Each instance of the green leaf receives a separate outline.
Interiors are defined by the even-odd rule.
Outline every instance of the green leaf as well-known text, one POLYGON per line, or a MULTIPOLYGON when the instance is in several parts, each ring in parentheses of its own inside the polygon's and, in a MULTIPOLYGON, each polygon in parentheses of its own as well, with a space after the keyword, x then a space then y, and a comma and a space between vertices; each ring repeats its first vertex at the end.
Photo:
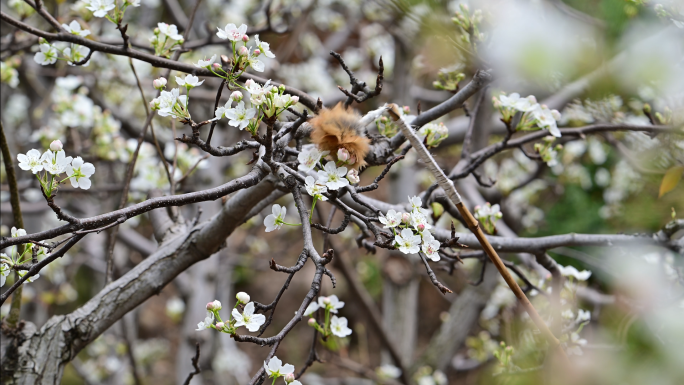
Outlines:
POLYGON ((684 166, 676 166, 667 170, 661 182, 659 194, 659 198, 665 194, 673 190, 677 185, 682 178, 682 174, 684 173, 684 166))

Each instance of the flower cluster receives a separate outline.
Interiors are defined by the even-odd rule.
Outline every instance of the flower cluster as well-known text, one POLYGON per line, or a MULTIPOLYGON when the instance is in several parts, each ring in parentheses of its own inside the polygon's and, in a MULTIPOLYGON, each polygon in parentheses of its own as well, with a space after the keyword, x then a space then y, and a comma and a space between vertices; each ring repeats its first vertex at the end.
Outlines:
POLYGON ((496 221, 502 218, 502 213, 501 213, 499 204, 492 205, 488 202, 483 206, 477 206, 473 209, 475 209, 474 217, 479 220, 483 227, 486 232, 490 234, 494 234, 496 230, 496 221))
POLYGON ((100 18, 105 18, 115 24, 119 24, 123 19, 126 9, 130 6, 135 7, 139 7, 141 3, 141 0, 124 0, 121 5, 114 0, 84 0, 87 9, 93 12, 93 16, 100 18), (108 14, 114 9, 113 15, 108 14))
MULTIPOLYGON (((383 115, 375 120, 376 127, 379 133, 389 138, 391 138, 396 135, 399 131, 399 126, 388 117, 383 115)), ((401 110, 401 118, 409 124, 415 116, 410 114, 410 106, 404 106, 401 110)))
POLYGON ((51 143, 50 148, 46 152, 42 153, 38 150, 34 149, 29 150, 26 154, 18 154, 17 158, 19 162, 19 166, 22 170, 29 171, 36 175, 46 196, 49 199, 61 183, 69 179, 74 188, 90 189, 91 184, 90 177, 95 173, 95 167, 90 163, 86 162, 80 157, 75 158, 67 157, 62 149, 63 145, 58 139, 51 143), (65 173, 66 177, 60 180, 59 175, 65 173), (43 174, 39 174, 42 170, 43 174))
POLYGON ((275 380, 280 377, 283 377, 286 384, 297 385, 302 385, 300 381, 295 380, 294 372, 295 368, 292 364, 287 364, 283 365, 282 360, 278 359, 276 355, 268 361, 268 363, 264 361, 264 367, 266 374, 269 378, 273 378, 273 383, 275 383, 275 380))
POLYGON ((304 313, 304 316, 311 316, 320 309, 324 310, 325 314, 324 318, 325 320, 322 326, 313 317, 309 319, 308 324, 318 330, 326 339, 331 334, 341 338, 343 338, 352 334, 352 330, 348 327, 348 322, 346 318, 337 316, 338 310, 344 307, 344 302, 340 301, 336 295, 332 295, 328 297, 320 296, 317 302, 313 302, 309 304, 304 313), (331 317, 329 316, 335 314, 331 317))
POLYGON ((423 139, 428 148, 437 147, 442 141, 448 137, 448 130, 444 123, 441 122, 437 123, 429 123, 420 128, 418 133, 423 139))
POLYGON ((560 144, 554 146, 553 143, 555 141, 555 137, 551 136, 544 137, 542 143, 535 143, 534 148, 536 152, 540 155, 542 159, 549 167, 555 167, 558 163, 558 151, 562 150, 563 146, 560 144))
POLYGON ((385 215, 380 214, 379 219, 385 228, 391 228, 395 236, 394 244, 402 253, 409 254, 414 254, 421 251, 429 258, 434 261, 440 261, 439 251, 440 243, 429 231, 432 226, 429 222, 428 218, 429 212, 422 207, 422 201, 420 197, 415 196, 408 198, 412 208, 410 213, 397 212, 391 208, 385 215))
MULTIPOLYGON (((58 60, 63 60, 72 66, 84 60, 90 52, 90 49, 86 47, 74 44, 65 45, 63 44, 51 44, 43 38, 39 38, 39 51, 34 56, 34 61, 39 64, 44 65, 49 65, 53 64, 58 60)), ((69 30, 70 33, 77 34, 83 36, 90 34, 90 30, 81 30, 79 25, 78 30, 74 29, 69 30)), ((89 66, 89 61, 81 65, 86 66, 89 66)), ((78 24, 74 20, 71 25, 78 24)), ((69 26, 63 25, 64 27, 69 28, 69 26)))
POLYGON ((523 98, 517 93, 513 93, 507 96, 503 94, 492 99, 494 107, 498 109, 503 117, 503 121, 509 124, 516 113, 521 112, 523 113, 515 130, 535 130, 539 128, 548 130, 550 134, 556 137, 560 137, 561 133, 557 126, 557 121, 561 119, 560 113, 556 110, 551 110, 545 105, 541 105, 537 103, 536 99, 533 95, 523 98))
POLYGON ((224 322, 221 318, 219 312, 222 308, 220 301, 216 300, 209 302, 206 306, 207 314, 204 320, 198 323, 197 331, 201 331, 210 328, 233 335, 235 335, 238 327, 245 326, 249 332, 253 332, 258 331, 260 327, 264 324, 266 319, 263 314, 254 314, 255 308, 254 302, 250 302, 250 296, 244 292, 239 292, 236 296, 237 301, 231 313, 232 317, 224 322), (240 314, 239 307, 243 307, 243 312, 240 314), (215 319, 219 322, 214 323, 215 319))
MULTIPOLYGON (((17 246, 12 246, 9 256, 4 253, 0 253, 0 287, 4 286, 7 277, 15 265, 20 265, 25 263, 31 261, 33 257, 34 245, 30 243, 24 245, 23 253, 18 253, 17 246)), ((23 229, 18 229, 15 227, 11 227, 11 236, 14 237, 24 236, 28 233, 23 229)), ((42 259, 49 255, 45 248, 36 246, 36 254, 39 259, 42 259)), ((39 278, 39 273, 28 278, 25 282, 32 282, 39 278)), ((19 277, 23 277, 28 272, 25 270, 17 270, 19 277)))
POLYGON ((155 51, 155 55, 168 58, 171 54, 171 52, 177 50, 184 41, 183 36, 179 34, 177 26, 172 24, 168 24, 159 22, 153 32, 153 36, 149 39, 151 44, 155 51))
POLYGON ((485 35, 479 31, 483 18, 483 14, 482 10, 478 9, 471 14, 467 5, 462 2, 459 6, 460 10, 455 11, 455 17, 451 20, 462 29, 461 40, 467 45, 472 45, 474 49, 485 40, 485 35))
POLYGON ((160 96, 150 101, 150 109, 158 111, 159 116, 170 116, 184 122, 190 120, 191 116, 188 109, 189 97, 189 91, 193 88, 201 85, 205 81, 199 81, 198 77, 187 74, 185 78, 176 77, 176 83, 186 89, 185 95, 180 95, 180 88, 174 88, 169 91, 163 91, 167 82, 165 78, 160 78, 153 81, 153 85, 157 88, 161 90, 160 96))
POLYGON ((333 160, 328 160, 324 166, 321 160, 328 155, 329 151, 321 151, 313 146, 303 150, 298 156, 299 163, 298 168, 300 171, 307 172, 317 169, 317 179, 315 184, 321 186, 316 189, 306 189, 312 197, 315 193, 322 194, 330 190, 338 190, 351 184, 359 182, 358 170, 353 169, 348 170, 344 165, 353 165, 357 160, 344 148, 340 148, 337 152, 337 162, 333 160))

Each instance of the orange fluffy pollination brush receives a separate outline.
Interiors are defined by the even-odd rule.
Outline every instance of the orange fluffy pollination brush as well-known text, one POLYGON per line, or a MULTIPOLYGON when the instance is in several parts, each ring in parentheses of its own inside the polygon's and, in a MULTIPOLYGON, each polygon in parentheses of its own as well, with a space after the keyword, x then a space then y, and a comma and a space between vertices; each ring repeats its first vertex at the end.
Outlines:
POLYGON ((343 148, 347 150, 352 158, 357 160, 351 167, 358 169, 366 165, 365 158, 369 151, 370 147, 370 140, 365 134, 365 128, 359 123, 361 116, 356 112, 352 110, 347 110, 343 107, 342 103, 338 103, 333 109, 324 109, 320 111, 318 115, 310 121, 312 127, 311 140, 321 151, 329 151, 332 156, 336 157, 339 149, 343 148))

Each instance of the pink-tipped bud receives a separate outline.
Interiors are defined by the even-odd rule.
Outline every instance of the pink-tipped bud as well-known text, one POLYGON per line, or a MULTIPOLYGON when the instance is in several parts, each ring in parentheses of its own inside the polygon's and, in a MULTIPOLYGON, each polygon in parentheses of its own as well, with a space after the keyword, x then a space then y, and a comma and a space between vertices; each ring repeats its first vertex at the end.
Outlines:
POLYGON ((419 232, 423 232, 425 229, 425 225, 421 223, 417 225, 417 229, 419 232))
POLYGON ((311 326, 317 325, 315 324, 317 323, 316 320, 314 318, 310 318, 308 321, 308 325, 311 326))
POLYGON ((251 79, 249 79, 245 81, 245 85, 248 87, 251 87, 254 83, 255 82, 251 79))
POLYGON ((254 55, 257 56, 259 56, 261 53, 260 49, 255 49, 254 51, 254 55))
POLYGON ((154 80, 153 83, 154 88, 158 90, 165 88, 167 81, 164 77, 160 77, 160 78, 154 80))
POLYGON ((219 322, 215 324, 216 329, 220 331, 224 328, 225 324, 223 322, 219 322))
POLYGON ((351 156, 347 162, 347 164, 351 165, 355 164, 357 159, 356 158, 355 156, 351 156))
POLYGON ((231 94, 230 98, 231 100, 236 101, 238 102, 242 100, 243 96, 243 94, 239 91, 235 91, 231 94))
POLYGON ((298 103, 299 99, 299 97, 297 96, 292 96, 291 99, 291 101, 293 105, 298 103))
POLYGON ((402 222, 406 224, 410 222, 411 218, 411 215, 408 213, 403 213, 402 216, 402 222))
POLYGON ((294 373, 289 373, 284 376, 284 378, 285 382, 289 384, 290 383, 294 381, 295 381, 295 377, 294 373))
POLYGON ((326 297, 323 297, 323 301, 322 302, 326 305, 330 304, 331 302, 330 298, 326 297))
POLYGON ((248 42, 249 40, 249 38, 247 34, 244 34, 242 37, 242 41, 244 42, 248 42))
POLYGON ((249 49, 245 46, 243 46, 238 49, 238 54, 241 56, 247 56, 249 53, 249 49))
POLYGON ((403 110, 404 114, 409 114, 410 112, 410 107, 408 106, 403 106, 403 110))
POLYGON ((214 308, 214 304, 213 302, 209 302, 208 304, 207 302, 206 309, 209 310, 213 310, 214 308))
POLYGON ((348 150, 344 148, 340 148, 337 152, 337 156, 339 161, 345 162, 350 158, 350 154, 348 150))
POLYGON ((212 65, 214 69, 218 69, 221 68, 221 64, 217 63, 213 63, 212 65))
POLYGON ((239 292, 238 294, 237 292, 236 298, 238 301, 239 302, 243 304, 246 304, 250 302, 250 296, 245 292, 239 292))
POLYGON ((55 152, 59 151, 63 149, 63 145, 61 141, 59 140, 54 140, 50 145, 50 149, 54 152, 55 152))

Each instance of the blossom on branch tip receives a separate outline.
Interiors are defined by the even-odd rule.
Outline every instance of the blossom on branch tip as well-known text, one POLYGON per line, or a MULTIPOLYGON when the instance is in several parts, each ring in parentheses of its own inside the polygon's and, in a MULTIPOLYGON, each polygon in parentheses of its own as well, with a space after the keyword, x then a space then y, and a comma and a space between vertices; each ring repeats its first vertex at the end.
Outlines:
POLYGON ((329 154, 329 151, 320 151, 315 147, 312 146, 308 148, 301 151, 298 155, 298 159, 299 163, 298 168, 299 171, 307 172, 313 170, 319 162, 321 158, 329 154))
POLYGON ((325 185, 316 183, 315 178, 309 175, 305 179, 305 187, 309 195, 323 201, 327 201, 327 198, 323 194, 327 192, 327 188, 325 185))
POLYGON ((249 125, 249 121, 256 115, 256 109, 252 108, 246 109, 243 102, 241 100, 235 108, 228 109, 225 111, 225 115, 229 120, 229 125, 232 126, 237 127, 242 130, 249 125))
POLYGON ((399 213, 392 209, 390 209, 385 216, 380 212, 379 218, 380 222, 384 225, 384 228, 390 228, 395 227, 401 224, 402 218, 402 213, 399 213))
POLYGON ((18 154, 17 158, 19 162, 18 166, 23 170, 31 170, 35 174, 43 170, 43 164, 42 155, 39 151, 35 149, 31 149, 25 154, 18 154))
POLYGON ((66 172, 69 177, 71 183, 74 188, 89 189, 91 185, 90 177, 95 173, 95 167, 90 163, 84 163, 81 157, 78 157, 73 160, 71 164, 66 167, 66 172))
POLYGON ((162 77, 159 78, 154 80, 153 83, 153 87, 158 90, 162 90, 166 86, 167 82, 166 78, 162 77))
POLYGON ((194 66, 200 68, 204 68, 208 67, 212 65, 216 59, 217 55, 213 55, 209 60, 201 60, 201 59, 196 63, 194 63, 194 66))
POLYGON ((347 326, 348 322, 346 318, 342 317, 332 316, 330 325, 331 331, 334 335, 338 337, 343 338, 351 334, 352 334, 352 330, 347 326))
POLYGON ((75 35, 84 37, 89 35, 91 33, 90 31, 86 29, 82 29, 81 25, 75 20, 73 20, 69 25, 65 24, 62 24, 62 26, 67 32, 75 35))
POLYGON ((255 306, 253 302, 248 302, 244 309, 242 315, 235 307, 232 311, 232 317, 236 320, 235 327, 245 326, 250 332, 254 332, 258 330, 264 324, 266 319, 264 315, 260 314, 254 314, 255 306))
POLYGON ((93 12, 93 16, 100 18, 105 17, 109 11, 115 8, 114 0, 86 0, 87 4, 86 8, 93 12))
POLYGON ((255 43, 258 48, 266 57, 271 58, 275 58, 275 55, 271 52, 269 43, 263 42, 259 40, 259 34, 255 35, 255 43))
POLYGON ((184 79, 177 76, 175 77, 176 81, 176 83, 180 86, 184 86, 187 88, 193 88, 199 86, 203 84, 204 80, 200 81, 198 77, 190 74, 188 74, 184 79))
POLYGON ((183 39, 183 36, 178 33, 178 30, 176 25, 163 23, 158 23, 158 28, 160 33, 164 35, 173 40, 177 40, 178 41, 183 39))
POLYGON ((561 137, 561 133, 557 126, 557 120, 561 119, 560 113, 556 110, 551 110, 545 105, 537 105, 531 110, 537 124, 540 128, 547 129, 551 135, 557 137, 561 137))
POLYGON ((349 181, 345 177, 347 171, 346 167, 337 167, 334 161, 330 161, 325 164, 324 169, 318 171, 318 181, 325 184, 329 190, 337 190, 350 184, 349 181))
POLYGON ((395 236, 395 241, 400 251, 405 254, 414 254, 420 252, 420 246, 422 239, 420 235, 414 235, 413 230, 404 228, 401 233, 395 236))
POLYGON ((213 324, 214 320, 214 316, 213 312, 207 310, 207 314, 204 320, 204 321, 198 323, 196 331, 201 331, 210 328, 213 324))
POLYGON ((226 25, 225 29, 218 28, 217 36, 222 39, 227 39, 235 42, 241 40, 243 35, 247 32, 247 27, 244 23, 239 28, 234 24, 230 23, 226 25))
POLYGON ((412 212, 416 212, 425 216, 429 215, 429 211, 426 209, 422 207, 422 202, 421 198, 417 196, 412 196, 414 197, 408 197, 409 203, 410 203, 412 208, 412 212))
POLYGON ((236 299, 237 299, 239 303, 246 304, 250 302, 250 295, 245 292, 238 292, 236 295, 236 299))
POLYGON ((71 163, 73 158, 65 156, 65 152, 61 150, 54 153, 50 150, 48 150, 42 155, 41 159, 43 162, 43 169, 54 175, 57 175, 65 172, 67 168, 71 163))
POLYGON ((332 313, 337 313, 337 310, 345 306, 345 302, 339 300, 336 295, 332 295, 328 297, 322 296, 318 297, 318 303, 319 307, 328 310, 332 313))
POLYGON ((41 65, 45 65, 54 64, 57 60, 58 56, 57 49, 53 46, 44 42, 43 44, 40 44, 40 52, 37 52, 34 56, 34 61, 41 65))
POLYGON ((270 359, 268 363, 264 362, 264 368, 268 377, 271 378, 276 378, 287 375, 287 374, 294 373, 294 366, 290 364, 283 365, 281 360, 275 356, 270 359))
POLYGON ((266 232, 270 232, 281 228, 284 221, 283 221, 286 214, 286 207, 281 206, 275 203, 272 207, 272 214, 269 214, 264 220, 264 224, 266 227, 266 232))
POLYGON ((431 233, 427 232, 423 237, 423 243, 421 248, 424 254, 431 260, 436 262, 440 260, 440 257, 438 252, 440 247, 440 242, 434 238, 431 233))

